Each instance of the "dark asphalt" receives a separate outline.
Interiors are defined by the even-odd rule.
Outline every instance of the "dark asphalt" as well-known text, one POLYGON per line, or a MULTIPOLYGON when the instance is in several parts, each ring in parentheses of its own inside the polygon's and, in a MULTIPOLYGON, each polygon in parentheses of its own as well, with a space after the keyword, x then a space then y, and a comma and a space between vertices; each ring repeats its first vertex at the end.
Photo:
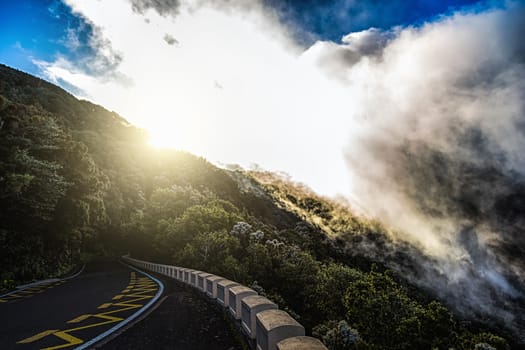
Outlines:
MULTIPOLYGON (((115 260, 101 259, 87 264, 83 272, 74 278, 53 283, 33 294, 0 303, 0 349, 5 350, 48 349, 72 349, 85 343, 118 324, 124 319, 130 316, 151 300, 158 290, 158 285, 150 279, 115 260)), ((206 350, 234 350, 246 348, 245 343, 221 308, 194 289, 172 279, 152 274, 164 283, 164 293, 155 305, 155 309, 146 311, 139 319, 107 338, 105 342, 96 345, 104 350, 163 349, 206 350)))
POLYGON ((164 301, 146 317, 132 326, 117 337, 102 346, 100 350, 139 350, 143 349, 168 350, 235 350, 248 349, 248 345, 238 331, 235 324, 224 312, 222 308, 199 291, 171 278, 151 273, 155 277, 163 282, 165 287, 164 301))
MULTIPOLYGON (((17 342, 49 330, 61 331, 92 324, 103 322, 103 319, 91 317, 72 324, 66 322, 84 315, 93 315, 111 309, 101 310, 96 308, 103 304, 113 302, 113 298, 121 293, 130 283, 131 269, 114 260, 99 260, 88 264, 80 275, 48 289, 40 293, 0 304, 0 349, 39 349, 49 347, 53 348, 72 349, 73 345, 67 347, 68 342, 67 338, 69 334, 63 335, 66 339, 50 334, 27 344, 17 344, 17 342)), ((115 325, 115 323, 91 327, 71 333, 72 336, 86 342, 115 325)), ((136 309, 122 312, 114 315, 124 318, 134 313, 136 309)), ((154 291, 148 294, 155 295, 154 291)), ((143 275, 135 274, 139 277, 143 275)))

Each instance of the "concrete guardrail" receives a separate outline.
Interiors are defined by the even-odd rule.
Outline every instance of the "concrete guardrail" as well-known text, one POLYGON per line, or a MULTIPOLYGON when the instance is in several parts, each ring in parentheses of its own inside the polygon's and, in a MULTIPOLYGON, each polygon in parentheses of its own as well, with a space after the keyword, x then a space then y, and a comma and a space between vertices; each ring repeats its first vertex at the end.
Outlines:
MULTIPOLYGON (((265 297, 258 295, 252 295, 242 299, 241 304, 241 325, 243 330, 247 336, 251 339, 255 339, 256 337, 255 324, 256 326, 256 315, 265 310, 278 309, 277 305, 265 297)), ((304 333, 300 335, 304 335, 304 333)))
POLYGON ((279 310, 277 305, 270 300, 260 295, 252 289, 222 277, 201 271, 174 266, 159 264, 135 259, 124 255, 123 260, 133 266, 158 273, 177 280, 193 287, 200 291, 206 296, 213 300, 232 316, 238 327, 246 336, 250 345, 257 350, 328 350, 318 339, 306 336, 304 327, 283 310, 279 310))

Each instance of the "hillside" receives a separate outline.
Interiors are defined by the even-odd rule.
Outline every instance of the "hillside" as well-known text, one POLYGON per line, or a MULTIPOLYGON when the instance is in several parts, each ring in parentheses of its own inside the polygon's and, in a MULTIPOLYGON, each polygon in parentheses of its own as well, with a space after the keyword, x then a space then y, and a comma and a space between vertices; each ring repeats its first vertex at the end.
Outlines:
POLYGON ((248 285, 267 295, 304 324, 308 332, 320 337, 330 349, 506 349, 518 346, 513 335, 502 326, 482 319, 458 317, 455 309, 449 309, 436 299, 443 296, 418 282, 418 274, 428 273, 425 269, 418 270, 419 253, 416 247, 393 241, 388 229, 379 223, 354 214, 348 206, 325 200, 300 186, 288 186, 277 175, 220 169, 202 158, 174 150, 155 150, 148 146, 146 134, 116 114, 94 104, 79 100, 52 84, 5 66, 0 66, 0 257, 2 288, 8 289, 17 283, 59 275, 90 255, 119 255, 130 252, 132 256, 204 270, 227 277, 248 285), (410 271, 410 278, 402 274, 410 271))
MULTIPOLYGON (((495 278, 490 278, 489 269, 481 259, 491 261, 491 257, 470 237, 461 232, 461 243, 470 246, 469 252, 475 258, 472 260, 454 261, 445 256, 429 254, 422 246, 406 239, 403 232, 389 228, 377 220, 371 220, 354 210, 349 202, 343 198, 332 199, 320 196, 302 184, 291 181, 286 175, 260 171, 251 171, 246 174, 255 181, 283 208, 294 213, 307 222, 327 233, 340 259, 351 266, 360 266, 365 269, 370 260, 394 271, 398 281, 411 291, 413 297, 419 300, 428 300, 435 298, 443 302, 466 322, 489 324, 502 330, 508 329, 520 339, 525 328, 525 320, 522 315, 525 308, 525 303, 520 291, 519 271, 515 272, 511 269, 501 272, 503 277, 499 283, 495 278), (514 296, 509 298, 507 294, 508 290, 514 290, 514 296), (505 286, 503 278, 510 282, 512 287, 505 286)), ((519 259, 520 254, 502 254, 497 257, 503 259, 519 259)))

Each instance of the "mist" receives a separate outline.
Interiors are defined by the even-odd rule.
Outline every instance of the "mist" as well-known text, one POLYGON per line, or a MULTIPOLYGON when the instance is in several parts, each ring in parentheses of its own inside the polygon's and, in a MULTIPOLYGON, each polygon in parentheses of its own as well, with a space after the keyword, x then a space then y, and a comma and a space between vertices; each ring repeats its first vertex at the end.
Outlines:
MULTIPOLYGON (((304 55, 312 55, 320 68, 337 80, 345 83, 353 95, 348 101, 356 109, 348 116, 355 119, 346 149, 346 156, 352 180, 352 192, 359 207, 364 207, 367 215, 376 217, 396 229, 394 240, 408 241, 421 249, 423 256, 409 252, 417 267, 394 266, 415 282, 437 293, 462 313, 498 318, 520 334, 524 334, 524 318, 525 262, 522 255, 525 250, 525 137, 525 43, 522 39, 525 32, 525 14, 523 5, 509 3, 506 7, 473 13, 458 13, 418 28, 395 28, 389 31, 373 29, 345 36, 340 44, 317 42, 304 55)), ((404 249, 401 245, 390 249, 404 249)))
MULTIPOLYGON (((150 131, 162 145, 185 149, 213 160, 244 165, 255 162, 270 170, 282 170, 324 194, 342 193, 368 216, 378 218, 392 228, 392 249, 407 252, 416 263, 405 267, 390 261, 392 267, 417 284, 432 290, 463 314, 485 315, 503 321, 518 334, 525 329, 524 311, 525 269, 525 154, 525 8, 518 2, 495 2, 443 16, 415 27, 393 27, 387 31, 373 28, 344 35, 340 41, 317 41, 306 48, 295 40, 298 33, 261 2, 219 1, 190 3, 175 1, 113 1, 109 3, 67 0, 72 9, 97 29, 89 45, 97 54, 90 60, 75 62, 59 57, 53 62, 38 62, 48 80, 70 84, 82 91, 76 95, 103 104, 150 131), (112 13, 120 13, 116 23, 112 13)), ((390 262, 373 247, 362 245, 362 252, 390 262)))

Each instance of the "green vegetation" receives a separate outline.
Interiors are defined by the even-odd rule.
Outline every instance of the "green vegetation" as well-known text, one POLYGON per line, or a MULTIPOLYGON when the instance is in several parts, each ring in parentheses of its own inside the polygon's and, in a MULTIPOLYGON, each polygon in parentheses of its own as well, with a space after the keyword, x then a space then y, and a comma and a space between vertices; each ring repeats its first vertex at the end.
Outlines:
POLYGON ((440 302, 417 297, 410 286, 372 259, 362 255, 351 255, 341 247, 341 242, 364 237, 378 243, 388 239, 388 231, 379 224, 354 215, 345 205, 330 202, 273 174, 221 170, 203 159, 184 152, 154 150, 148 147, 144 133, 116 115, 86 101, 79 101, 56 86, 0 65, 0 261, 2 286, 9 289, 16 283, 60 274, 89 254, 117 255, 128 253, 135 257, 200 269, 221 275, 251 286, 269 297, 295 317, 312 333, 322 339, 332 349, 508 349, 506 339, 462 325, 440 302))

